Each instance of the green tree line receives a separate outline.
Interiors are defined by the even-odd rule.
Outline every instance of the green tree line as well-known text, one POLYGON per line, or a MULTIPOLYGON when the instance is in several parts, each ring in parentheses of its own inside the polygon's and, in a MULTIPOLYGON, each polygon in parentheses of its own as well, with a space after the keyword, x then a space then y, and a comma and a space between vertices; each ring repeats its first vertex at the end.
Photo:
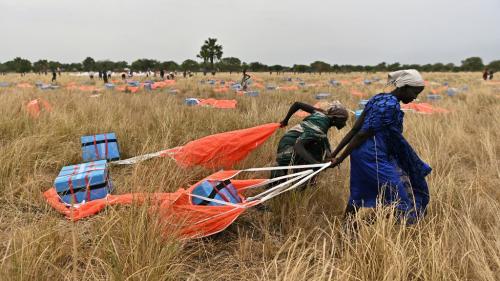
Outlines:
POLYGON ((259 62, 242 62, 238 57, 222 57, 222 49, 217 46, 214 41, 209 39, 205 42, 208 47, 203 47, 197 57, 203 60, 200 62, 188 59, 180 63, 171 60, 162 62, 154 59, 137 59, 131 63, 124 61, 98 60, 88 57, 81 62, 71 63, 64 63, 42 59, 32 62, 26 59, 19 57, 0 63, 0 73, 14 72, 19 73, 27 73, 31 72, 40 73, 53 71, 58 69, 64 71, 122 71, 129 69, 136 71, 157 71, 161 70, 168 71, 181 71, 204 72, 239 72, 245 69, 254 72, 289 72, 304 73, 353 72, 384 72, 411 68, 426 72, 448 72, 481 71, 486 68, 496 72, 500 70, 500 60, 495 60, 486 65, 480 57, 472 57, 464 59, 459 66, 452 63, 416 64, 406 64, 382 62, 376 65, 364 65, 332 64, 322 61, 315 61, 308 65, 302 64, 295 64, 291 66, 277 65, 269 65, 259 62))

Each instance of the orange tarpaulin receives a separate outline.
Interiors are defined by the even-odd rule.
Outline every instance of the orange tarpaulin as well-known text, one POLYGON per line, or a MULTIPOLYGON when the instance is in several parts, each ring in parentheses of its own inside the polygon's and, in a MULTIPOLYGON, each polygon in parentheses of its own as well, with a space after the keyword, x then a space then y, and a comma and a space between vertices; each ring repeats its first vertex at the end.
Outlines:
POLYGON ((176 83, 176 81, 174 80, 163 80, 165 81, 155 82, 150 87, 154 90, 158 88, 162 89, 163 88, 175 85, 176 83))
POLYGON ((50 104, 46 101, 42 99, 36 99, 31 101, 26 104, 26 110, 30 116, 34 118, 38 118, 40 115, 42 111, 51 112, 52 108, 50 104))
POLYGON ((226 109, 232 109, 236 108, 237 102, 236 100, 220 100, 209 98, 211 99, 198 99, 200 103, 198 104, 201 106, 209 106, 217 108, 226 109))
POLYGON ((366 94, 355 89, 351 89, 351 94, 358 97, 363 98, 368 95, 366 95, 366 94))
POLYGON ((79 90, 85 92, 98 92, 102 89, 100 89, 95 86, 84 86, 86 85, 79 86, 72 84, 68 84, 70 85, 66 86, 66 89, 71 90, 79 90))
POLYGON ((227 93, 229 91, 229 87, 225 86, 226 87, 221 87, 213 89, 214 92, 217 93, 227 93))
POLYGON ((299 90, 299 87, 295 85, 291 85, 293 86, 280 86, 279 85, 278 90, 289 91, 295 91, 299 90))
POLYGON ((489 85, 500 85, 500 81, 490 81, 492 80, 484 82, 489 85))
POLYGON ((250 86, 253 88, 264 89, 264 87, 261 83, 255 82, 256 83, 252 83, 250 86))
POLYGON ((33 88, 33 85, 32 85, 28 83, 21 83, 17 84, 17 87, 22 88, 33 88))
POLYGON ((419 113, 429 114, 438 113, 449 113, 449 110, 442 108, 439 107, 435 107, 430 104, 426 103, 410 103, 408 104, 403 104, 401 107, 402 109, 415 111, 419 113))
POLYGON ((117 90, 122 92, 126 92, 137 93, 139 91, 139 87, 129 86, 119 86, 121 87, 116 87, 117 90))
POLYGON ((184 167, 189 167, 199 165, 209 168, 231 168, 238 162, 242 160, 252 151, 264 143, 279 127, 280 123, 270 123, 265 125, 239 130, 226 132, 208 136, 197 140, 192 141, 181 147, 177 148, 173 154, 171 150, 164 151, 161 156, 169 156, 176 160, 178 164, 184 167))
POLYGON ((205 237, 219 232, 225 229, 242 213, 249 207, 253 206, 259 203, 258 201, 246 202, 242 192, 244 188, 264 182, 264 179, 231 180, 234 187, 238 190, 238 195, 244 202, 232 205, 211 206, 193 205, 191 199, 190 195, 195 187, 205 180, 223 180, 234 177, 239 171, 220 171, 196 183, 186 190, 181 188, 172 193, 138 193, 118 195, 108 195, 107 198, 94 200, 81 205, 77 208, 72 208, 67 206, 62 203, 54 188, 51 188, 43 194, 49 205, 70 219, 75 221, 87 217, 94 215, 103 210, 107 205, 129 205, 135 203, 141 204, 147 202, 152 203, 151 212, 159 213, 159 218, 166 234, 177 233, 181 238, 188 239, 205 237))
POLYGON ((437 94, 442 92, 448 89, 448 86, 443 86, 441 87, 436 89, 432 89, 431 91, 433 94, 437 94))

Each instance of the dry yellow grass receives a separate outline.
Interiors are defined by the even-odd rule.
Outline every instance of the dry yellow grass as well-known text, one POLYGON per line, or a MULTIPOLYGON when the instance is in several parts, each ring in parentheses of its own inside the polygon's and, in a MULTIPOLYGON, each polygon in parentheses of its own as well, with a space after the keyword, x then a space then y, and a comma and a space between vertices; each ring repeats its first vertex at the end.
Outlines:
MULTIPOLYGON (((224 232, 209 238, 185 242, 160 238, 161 230, 144 206, 108 208, 99 215, 73 224, 51 209, 40 194, 52 185, 53 180, 62 166, 81 162, 79 136, 110 131, 117 132, 123 158, 176 146, 205 135, 281 120, 292 102, 297 100, 314 103, 313 93, 329 92, 353 109, 358 99, 350 96, 350 87, 330 88, 326 86, 300 90, 296 93, 262 92, 259 98, 241 97, 231 94, 214 94, 209 87, 198 84, 200 76, 187 80, 180 79, 177 87, 181 92, 174 97, 165 90, 151 93, 130 94, 106 92, 97 98, 90 98, 90 93, 66 90, 42 91, 36 89, 0 88, 0 280, 492 280, 500 280, 500 177, 499 162, 500 86, 483 85, 479 73, 461 74, 424 74, 426 79, 439 82, 447 81, 453 86, 469 85, 469 92, 452 98, 446 97, 437 104, 452 110, 451 114, 427 116, 407 113, 405 119, 405 135, 418 152, 434 169, 428 180, 432 194, 427 217, 417 225, 406 227, 386 218, 387 208, 376 210, 377 219, 373 224, 362 223, 357 235, 350 234, 343 224, 342 215, 348 195, 349 165, 322 173, 317 187, 276 197, 270 204, 272 212, 248 211, 224 232), (183 106, 183 97, 238 98, 237 110, 222 110, 183 106), (36 97, 43 97, 53 105, 54 111, 34 121, 24 112, 24 103, 36 97)), ((144 191, 173 191, 211 173, 204 169, 182 170, 168 159, 156 159, 129 167, 111 167, 117 193, 144 191)), ((268 166, 273 163, 276 143, 284 131, 280 131, 238 167, 268 166)), ((328 81, 333 75, 299 75, 309 83, 328 81)), ((381 84, 356 87, 374 95, 383 88, 381 84)), ((330 137, 334 146, 347 131, 331 130, 330 137)), ((86 79, 63 75, 60 84, 75 81, 83 83, 86 79)), ((261 74, 265 82, 283 83, 280 77, 261 74)), ((49 76, 28 75, 24 81, 49 80, 49 76)), ((18 75, 0 76, 0 81, 20 81, 18 75)), ((335 75, 335 79, 352 79, 366 74, 335 75)), ((216 78, 239 79, 236 75, 219 74, 216 78)))

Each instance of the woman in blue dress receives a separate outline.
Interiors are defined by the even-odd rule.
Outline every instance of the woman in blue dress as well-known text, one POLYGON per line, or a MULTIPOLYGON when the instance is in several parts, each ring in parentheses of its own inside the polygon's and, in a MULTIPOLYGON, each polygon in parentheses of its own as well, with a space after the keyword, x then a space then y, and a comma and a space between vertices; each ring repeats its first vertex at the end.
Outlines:
POLYGON ((405 218, 408 223, 413 223, 425 214, 425 210, 429 200, 429 192, 425 178, 431 171, 431 167, 421 160, 403 136, 403 120, 404 114, 400 108, 400 101, 406 104, 412 102, 424 88, 424 82, 417 70, 401 70, 389 74, 389 84, 396 86, 395 90, 389 93, 383 93, 373 96, 366 105, 364 111, 351 130, 339 144, 332 154, 332 167, 340 164, 346 157, 351 156, 350 195, 346 210, 346 216, 354 214, 358 208, 363 207, 376 208, 377 200, 385 205, 395 204, 399 219, 405 218), (344 149, 340 156, 335 158, 343 148, 344 149))

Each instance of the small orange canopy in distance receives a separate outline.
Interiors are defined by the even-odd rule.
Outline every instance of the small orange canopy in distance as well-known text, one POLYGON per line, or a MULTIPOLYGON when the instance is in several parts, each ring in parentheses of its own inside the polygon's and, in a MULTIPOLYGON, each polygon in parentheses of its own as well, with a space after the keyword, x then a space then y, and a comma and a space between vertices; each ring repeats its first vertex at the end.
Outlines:
POLYGON ((34 118, 38 118, 40 115, 42 111, 51 112, 52 110, 52 106, 46 101, 40 98, 31 101, 26 104, 26 110, 31 117, 34 118))
POLYGON ((407 104, 403 104, 401 107, 402 109, 411 110, 415 111, 415 112, 427 114, 440 113, 449 113, 450 111, 446 109, 438 107, 434 107, 434 106, 428 103, 411 103, 407 104))
POLYGON ((204 106, 210 106, 215 108, 228 109, 232 109, 236 108, 237 102, 236 100, 219 100, 210 98, 208 99, 197 99, 200 101, 199 105, 204 106))
POLYGON ((366 95, 366 94, 355 89, 351 89, 351 93, 352 95, 358 97, 363 98, 368 95, 366 95))

